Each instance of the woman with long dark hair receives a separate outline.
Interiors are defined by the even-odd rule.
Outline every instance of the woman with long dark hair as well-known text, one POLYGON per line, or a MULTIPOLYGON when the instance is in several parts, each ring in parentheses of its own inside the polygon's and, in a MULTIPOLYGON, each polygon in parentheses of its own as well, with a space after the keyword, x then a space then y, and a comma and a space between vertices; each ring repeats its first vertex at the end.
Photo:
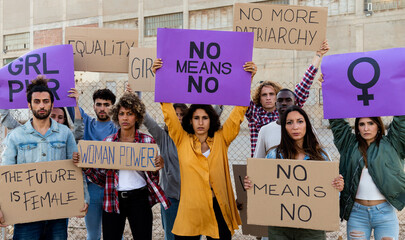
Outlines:
POLYGON ((345 179, 346 183, 340 197, 340 218, 347 220, 347 239, 369 239, 373 230, 375 239, 399 239, 399 224, 395 209, 399 211, 405 207, 405 176, 404 169, 405 147, 405 116, 395 116, 386 135, 384 125, 380 117, 355 118, 355 132, 352 134, 352 128, 345 119, 332 119, 330 123, 334 137, 334 142, 340 154, 340 171, 345 179))
MULTIPOLYGON (((308 116, 304 110, 299 107, 294 105, 287 108, 281 117, 281 139, 280 144, 270 149, 266 157, 270 159, 285 159, 308 160, 331 161, 327 153, 321 146, 314 132, 308 116)), ((269 240, 286 239, 296 240, 305 239, 322 240, 326 239, 325 231, 317 230, 294 228, 269 226, 269 240)), ((340 191, 343 189, 344 183, 342 176, 337 176, 331 185, 340 191)), ((248 176, 246 176, 244 182, 244 186, 246 190, 251 189, 253 185, 248 176)))
MULTIPOLYGON (((175 222, 172 231, 175 235, 175 239, 200 239, 200 235, 205 235, 209 239, 217 239, 230 240, 234 231, 241 223, 236 204, 230 176, 228 158, 227 154, 229 146, 239 133, 240 125, 243 121, 247 107, 235 107, 222 127, 218 115, 211 105, 192 104, 180 123, 171 103, 162 103, 162 109, 166 125, 168 126, 169 134, 177 148, 179 160, 181 180, 181 191, 179 207, 175 222)), ((257 68, 252 61, 243 66, 245 71, 252 72, 252 80, 257 68)), ((161 58, 154 61, 154 71, 162 66, 161 58)))

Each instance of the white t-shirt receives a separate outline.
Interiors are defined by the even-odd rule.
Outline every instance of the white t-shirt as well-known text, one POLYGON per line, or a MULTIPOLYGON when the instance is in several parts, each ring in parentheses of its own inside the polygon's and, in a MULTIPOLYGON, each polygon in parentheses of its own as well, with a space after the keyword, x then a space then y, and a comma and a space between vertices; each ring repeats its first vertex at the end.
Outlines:
POLYGON ((270 148, 280 144, 281 138, 281 125, 277 124, 276 121, 274 121, 262 127, 259 132, 256 147, 254 154, 254 158, 265 158, 266 154, 270 148))
POLYGON ((128 191, 141 188, 147 185, 146 181, 143 176, 144 174, 143 172, 139 172, 134 170, 119 170, 118 174, 119 178, 118 182, 118 186, 117 190, 120 191, 128 191))
POLYGON ((368 171, 368 168, 364 167, 362 171, 358 188, 356 195, 356 199, 369 200, 385 200, 385 199, 384 195, 382 195, 378 188, 377 188, 368 171))

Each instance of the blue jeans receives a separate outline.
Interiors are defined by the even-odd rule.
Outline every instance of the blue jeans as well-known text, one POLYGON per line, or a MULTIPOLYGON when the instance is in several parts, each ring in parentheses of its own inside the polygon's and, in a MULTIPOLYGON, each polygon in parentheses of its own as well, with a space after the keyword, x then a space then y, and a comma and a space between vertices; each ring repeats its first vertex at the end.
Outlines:
POLYGON ((40 240, 38 239, 45 240, 67 240, 68 219, 57 219, 55 220, 50 220, 34 222, 29 223, 17 224, 14 225, 14 232, 13 239, 16 240, 40 240))
POLYGON ((87 232, 87 240, 101 240, 101 233, 103 206, 104 189, 97 185, 89 181, 87 181, 90 198, 90 202, 87 214, 86 213, 85 220, 87 232))
POLYGON ((171 201, 171 206, 166 211, 164 208, 161 203, 161 210, 162 224, 165 234, 164 240, 174 240, 174 234, 172 233, 172 229, 174 224, 178 209, 179 204, 179 200, 172 198, 169 197, 170 203, 171 201))
POLYGON ((347 236, 348 240, 365 239, 370 239, 371 232, 374 228, 374 235, 376 240, 380 240, 384 237, 390 237, 394 239, 399 239, 399 224, 397 216, 394 208, 387 202, 382 203, 374 206, 365 206, 355 202, 350 215, 349 219, 347 223, 347 236))

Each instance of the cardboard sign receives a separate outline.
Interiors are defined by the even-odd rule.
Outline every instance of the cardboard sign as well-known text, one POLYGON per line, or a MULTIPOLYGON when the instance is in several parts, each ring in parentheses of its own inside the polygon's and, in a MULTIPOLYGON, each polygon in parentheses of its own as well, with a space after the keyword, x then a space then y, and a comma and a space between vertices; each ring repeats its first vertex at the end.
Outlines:
POLYGON ((247 159, 247 174, 252 182, 253 188, 247 191, 248 197, 248 206, 247 211, 249 224, 300 228, 333 231, 339 230, 339 191, 332 186, 332 182, 339 174, 338 168, 339 162, 299 160, 271 159, 247 159))
POLYGON ((84 206, 83 177, 81 169, 75 166, 72 160, 60 160, 56 161, 0 166, 0 170, 0 204, 5 220, 5 224, 9 225, 19 223, 23 223, 80 216, 84 215, 81 211, 84 206))
POLYGON ((155 88, 155 75, 152 71, 153 62, 156 58, 156 48, 131 48, 129 58, 129 71, 128 73, 129 77, 128 81, 132 90, 137 91, 146 91, 153 92, 155 88))
POLYGON ((187 30, 173 29, 158 29, 157 34, 157 57, 162 59, 164 65, 156 72, 155 99, 156 102, 165 102, 207 104, 248 106, 250 98, 251 73, 243 71, 243 65, 252 59, 253 43, 253 33, 242 33, 219 31, 187 30))
POLYGON ((74 70, 79 71, 107 72, 116 73, 128 73, 129 52, 131 47, 138 47, 138 30, 106 29, 99 28, 69 27, 65 31, 65 43, 73 45, 74 55, 74 70))
POLYGON ((23 55, 0 69, 0 100, 0 109, 11 109, 28 108, 27 104, 26 87, 39 75, 44 75, 49 79, 48 86, 53 93, 55 100, 54 107, 67 107, 76 105, 75 99, 67 97, 69 89, 75 87, 73 63, 73 53, 72 46, 68 45, 57 45, 34 50, 23 55))
POLYGON ((156 168, 154 164, 154 160, 158 152, 157 144, 141 143, 112 142, 100 141, 88 141, 80 140, 78 146, 80 157, 80 162, 77 166, 84 168, 93 168, 116 169, 138 170, 143 171, 155 171, 156 168))
POLYGON ((240 215, 242 222, 242 229, 243 235, 251 235, 260 237, 267 236, 268 236, 268 227, 266 226, 261 226, 257 225, 247 224, 247 193, 244 187, 244 178, 247 174, 246 173, 246 165, 241 165, 233 164, 233 169, 235 185, 237 198, 238 203, 242 203, 243 205, 242 210, 239 210, 240 215))
POLYGON ((366 117, 382 116, 405 115, 405 104, 392 104, 395 103, 402 103, 405 90, 405 72, 402 70, 405 65, 405 47, 367 52, 342 54, 326 56, 322 63, 322 72, 325 80, 322 85, 324 109, 324 118, 343 118, 366 117))
POLYGON ((237 3, 234 7, 234 23, 233 30, 239 32, 254 32, 254 47, 259 48, 284 49, 301 50, 310 50, 315 51, 319 49, 326 37, 326 29, 328 12, 327 8, 321 7, 294 6, 290 5, 257 4, 237 3))

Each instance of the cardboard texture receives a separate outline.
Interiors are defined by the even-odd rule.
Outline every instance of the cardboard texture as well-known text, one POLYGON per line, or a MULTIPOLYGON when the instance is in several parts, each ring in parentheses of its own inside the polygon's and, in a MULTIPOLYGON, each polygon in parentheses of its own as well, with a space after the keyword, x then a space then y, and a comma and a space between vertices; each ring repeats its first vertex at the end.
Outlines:
POLYGON ((157 31, 157 57, 162 59, 163 65, 156 73, 155 98, 155 102, 206 104, 227 105, 248 106, 250 101, 251 73, 243 70, 243 65, 252 59, 253 45, 253 33, 241 33, 225 31, 192 30, 174 29, 167 29, 159 28, 157 31))
POLYGON ((251 235, 260 237, 267 236, 268 236, 268 227, 266 226, 262 226, 250 224, 247 224, 247 193, 245 189, 244 188, 244 184, 243 182, 246 175, 246 165, 239 165, 235 164, 231 167, 233 167, 234 179, 236 191, 237 199, 238 203, 242 203, 244 205, 243 206, 242 210, 239 210, 240 215, 242 222, 242 231, 244 235, 251 235))
POLYGON ((27 85, 39 75, 44 75, 49 79, 48 86, 54 94, 55 101, 54 104, 55 107, 69 107, 76 106, 76 102, 74 98, 69 98, 67 93, 70 89, 75 87, 74 73, 73 52, 71 45, 57 45, 33 50, 21 56, 0 69, 0 98, 0 109, 13 109, 28 108, 27 102, 26 89, 27 85))
POLYGON ((129 58, 129 68, 128 77, 129 75, 128 81, 130 86, 132 90, 137 91, 154 92, 155 88, 155 75, 152 71, 153 62, 156 58, 156 48, 131 48, 129 58))
POLYGON ((129 52, 131 47, 138 47, 138 30, 108 29, 85 27, 68 27, 65 31, 65 43, 73 45, 74 59, 74 67, 75 71, 107 72, 113 73, 128 73, 129 52))
POLYGON ((100 141, 88 141, 80 140, 78 146, 80 157, 80 162, 77 166, 84 168, 93 168, 116 169, 138 170, 143 171, 155 171, 154 160, 158 152, 157 144, 141 143, 112 142, 100 141))
POLYGON ((259 48, 281 49, 294 50, 308 50, 315 51, 319 49, 322 43, 326 38, 326 30, 328 9, 324 7, 313 7, 284 5, 247 3, 236 3, 234 7, 234 15, 233 30, 239 32, 254 32, 254 47, 259 48))
POLYGON ((405 104, 391 104, 394 103, 402 103, 405 90, 405 71, 402 70, 405 65, 405 48, 394 48, 374 51, 342 54, 331 55, 324 58, 322 62, 322 72, 325 80, 322 85, 324 118, 328 119, 382 116, 399 116, 405 114, 405 104))
POLYGON ((81 169, 75 166, 72 160, 60 160, 56 161, 0 166, 0 170, 0 204, 5 220, 5 224, 9 225, 13 224, 55 219, 66 218, 85 215, 81 211, 84 206, 83 177, 81 169))
POLYGON ((337 231, 339 228, 339 194, 338 190, 332 187, 332 180, 339 175, 338 166, 339 162, 321 161, 274 159, 255 159, 249 158, 247 161, 247 174, 253 184, 253 188, 247 191, 248 200, 247 213, 249 224, 300 228, 330 231, 337 231))

